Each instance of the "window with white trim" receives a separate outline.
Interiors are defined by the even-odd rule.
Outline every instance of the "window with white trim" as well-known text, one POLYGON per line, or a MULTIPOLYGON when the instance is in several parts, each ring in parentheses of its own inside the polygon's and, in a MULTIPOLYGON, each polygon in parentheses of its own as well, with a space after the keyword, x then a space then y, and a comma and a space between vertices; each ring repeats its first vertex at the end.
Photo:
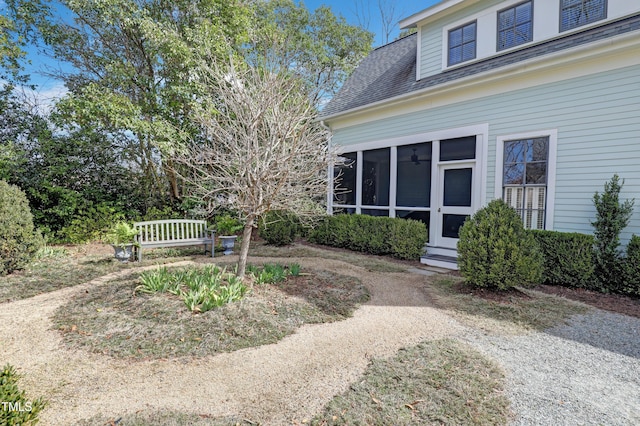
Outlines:
POLYGON ((533 1, 526 1, 498 12, 497 47, 498 51, 510 48, 533 40, 533 1))
POLYGON ((450 66, 458 64, 462 62, 476 58, 477 22, 474 21, 453 29, 448 32, 448 65, 450 66))
POLYGON ((503 200, 520 214, 526 229, 545 229, 545 220, 549 150, 549 136, 525 139, 504 141, 503 166, 503 200))
POLYGON ((560 0, 560 32, 569 30, 601 20, 605 19, 607 15, 607 0, 560 0))

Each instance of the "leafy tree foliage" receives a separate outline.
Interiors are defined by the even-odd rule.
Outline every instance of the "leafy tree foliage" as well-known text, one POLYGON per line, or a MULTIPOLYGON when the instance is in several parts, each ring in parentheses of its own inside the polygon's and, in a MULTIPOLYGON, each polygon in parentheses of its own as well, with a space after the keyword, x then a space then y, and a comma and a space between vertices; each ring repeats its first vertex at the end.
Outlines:
POLYGON ((145 199, 136 185, 137 173, 129 168, 123 159, 127 159, 126 144, 120 144, 112 137, 80 128, 65 126, 54 112, 51 117, 41 117, 12 87, 8 86, 0 94, 0 178, 20 187, 26 193, 33 212, 35 224, 53 239, 71 240, 80 241, 90 238, 92 233, 109 224, 113 215, 124 215, 126 211, 144 211, 146 207, 143 203, 145 199))
POLYGON ((335 94, 345 80, 371 48, 373 40, 373 34, 362 28, 348 24, 342 16, 336 16, 328 6, 321 6, 312 13, 302 4, 297 4, 292 0, 257 0, 254 7, 254 17, 255 23, 250 42, 246 45, 248 49, 244 55, 253 66, 260 66, 267 62, 271 68, 278 67, 295 72, 307 82, 316 103, 335 94))
POLYGON ((73 65, 73 71, 59 74, 71 93, 60 105, 60 110, 67 121, 128 143, 131 157, 127 158, 139 167, 145 178, 140 183, 148 194, 160 194, 178 200, 181 196, 179 186, 171 166, 171 153, 186 134, 194 132, 189 118, 191 104, 198 91, 198 82, 192 71, 195 56, 214 60, 227 55, 228 45, 237 46, 246 40, 248 11, 239 0, 164 1, 122 0, 69 0, 58 2, 70 11, 74 21, 58 19, 52 3, 46 0, 38 1, 8 0, 15 15, 31 26, 56 57, 73 65))

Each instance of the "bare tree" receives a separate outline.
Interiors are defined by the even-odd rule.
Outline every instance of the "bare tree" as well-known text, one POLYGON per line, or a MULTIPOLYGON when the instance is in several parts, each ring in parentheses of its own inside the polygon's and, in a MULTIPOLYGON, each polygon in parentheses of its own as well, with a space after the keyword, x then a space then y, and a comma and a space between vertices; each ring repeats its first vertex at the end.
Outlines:
POLYGON ((359 26, 372 32, 371 26, 372 18, 372 10, 377 9, 379 20, 379 31, 374 31, 380 35, 382 45, 389 43, 391 35, 397 26, 400 19, 405 11, 397 9, 397 2, 393 0, 377 0, 374 6, 371 0, 353 0, 353 7, 351 10, 355 16, 359 26))
POLYGON ((328 134, 324 127, 315 120, 317 113, 303 81, 284 70, 276 72, 248 67, 233 62, 229 68, 205 66, 201 76, 209 90, 208 99, 202 100, 194 118, 205 130, 205 142, 193 142, 177 159, 188 171, 184 177, 192 189, 192 195, 204 201, 209 214, 221 207, 236 210, 244 224, 237 276, 244 276, 252 231, 261 216, 271 210, 286 209, 299 216, 314 215, 324 210, 321 204, 326 194, 329 167, 336 157, 328 148, 328 134))

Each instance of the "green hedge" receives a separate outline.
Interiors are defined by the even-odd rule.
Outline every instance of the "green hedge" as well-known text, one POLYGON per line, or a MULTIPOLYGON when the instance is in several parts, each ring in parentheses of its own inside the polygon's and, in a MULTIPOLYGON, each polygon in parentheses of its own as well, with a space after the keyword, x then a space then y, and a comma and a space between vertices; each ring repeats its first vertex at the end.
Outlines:
POLYGON ((544 261, 543 280, 545 284, 596 290, 596 279, 594 275, 595 264, 593 248, 594 244, 594 236, 585 234, 539 230, 530 230, 529 232, 535 237, 543 254, 544 261))
POLYGON ((338 215, 324 217, 308 237, 311 242, 358 251, 370 254, 383 255, 390 255, 396 258, 414 260, 419 258, 424 252, 424 247, 428 237, 426 225, 418 221, 398 218, 378 217, 363 215, 345 215, 338 215))
POLYGON ((297 235, 301 234, 301 227, 299 219, 292 213, 284 211, 271 211, 260 219, 258 228, 259 236, 269 244, 280 246, 288 245, 294 242, 297 235))

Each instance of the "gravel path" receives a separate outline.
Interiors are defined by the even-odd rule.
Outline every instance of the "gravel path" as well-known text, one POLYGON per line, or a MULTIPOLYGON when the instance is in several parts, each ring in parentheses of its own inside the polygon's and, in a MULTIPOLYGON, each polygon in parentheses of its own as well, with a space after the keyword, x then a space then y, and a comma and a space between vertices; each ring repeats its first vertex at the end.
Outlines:
POLYGON ((360 278, 372 292, 371 301, 356 311, 352 319, 329 324, 306 325, 276 344, 198 359, 129 362, 62 348, 60 334, 51 328, 51 315, 76 292, 84 291, 87 287, 105 284, 119 273, 109 275, 88 283, 0 306, 0 362, 16 365, 25 378, 23 383, 32 395, 46 395, 51 405, 41 414, 41 425, 63 425, 98 414, 114 417, 137 411, 172 410, 219 416, 233 415, 261 421, 265 425, 287 425, 307 419, 319 411, 334 395, 343 391, 363 373, 371 358, 393 356, 398 349, 426 340, 452 337, 467 342, 502 365, 507 374, 506 390, 516 414, 515 425, 640 425, 640 319, 595 310, 586 315, 575 316, 569 323, 546 331, 514 336, 492 335, 462 326, 443 312, 432 307, 423 290, 427 276, 415 273, 372 273, 344 262, 315 259, 295 259, 304 267, 324 268, 360 278))
MULTIPOLYGON (((360 278, 368 287, 372 295, 370 302, 358 309, 352 318, 334 323, 303 326, 294 334, 277 343, 199 359, 178 359, 163 361, 126 362, 83 352, 63 349, 59 332, 51 329, 51 314, 75 292, 106 282, 114 274, 81 286, 54 292, 0 306, 0 360, 16 365, 25 376, 24 385, 35 395, 46 395, 51 403, 41 416, 42 425, 63 425, 98 414, 114 417, 141 410, 152 411, 162 409, 218 416, 234 415, 259 421, 267 425, 287 425, 307 419, 319 411, 336 394, 342 392, 364 372, 371 358, 390 357, 401 348, 426 340, 443 338, 459 333, 462 329, 452 318, 430 306, 423 290, 427 276, 408 273, 371 273, 362 268, 342 262, 319 259, 299 259, 303 267, 324 268, 360 278)), ((262 258, 266 262, 283 260, 262 258)))
POLYGON ((500 336, 483 334, 470 329, 462 339, 497 361, 504 367, 507 373, 507 393, 512 403, 512 408, 516 415, 513 425, 640 425, 640 319, 597 310, 588 314, 574 316, 567 324, 544 331, 515 336, 500 336))

